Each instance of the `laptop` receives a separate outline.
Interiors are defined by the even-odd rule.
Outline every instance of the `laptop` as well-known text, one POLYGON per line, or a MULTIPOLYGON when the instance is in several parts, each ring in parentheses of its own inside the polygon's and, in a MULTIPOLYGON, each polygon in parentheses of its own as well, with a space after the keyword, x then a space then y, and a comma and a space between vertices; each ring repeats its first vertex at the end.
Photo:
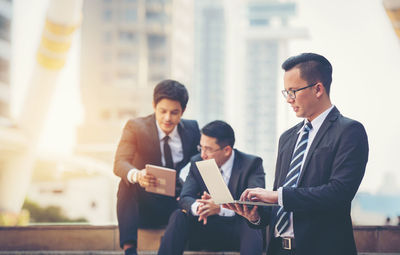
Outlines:
POLYGON ((196 165, 210 194, 212 198, 216 204, 232 204, 236 203, 239 204, 243 204, 253 206, 279 206, 275 203, 270 203, 251 201, 246 201, 234 200, 228 188, 214 159, 209 160, 205 160, 196 162, 196 165))

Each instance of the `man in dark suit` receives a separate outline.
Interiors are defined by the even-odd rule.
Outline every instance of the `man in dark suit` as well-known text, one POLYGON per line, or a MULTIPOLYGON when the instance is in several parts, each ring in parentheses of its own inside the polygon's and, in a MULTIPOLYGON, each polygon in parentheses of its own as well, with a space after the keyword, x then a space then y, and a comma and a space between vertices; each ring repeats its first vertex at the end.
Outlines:
POLYGON ((188 93, 185 87, 177 81, 169 80, 164 80, 155 87, 153 95, 153 102, 154 114, 142 118, 132 119, 127 122, 124 128, 123 133, 116 152, 114 166, 114 173, 121 178, 117 198, 117 213, 120 235, 120 245, 125 250, 125 254, 136 254, 137 240, 137 227, 151 228, 166 225, 170 215, 178 206, 176 201, 182 186, 179 176, 180 169, 188 163, 191 157, 197 153, 197 147, 200 137, 199 127, 196 121, 180 119, 188 103, 188 93), (176 169, 177 173, 176 187, 176 198, 146 192, 145 188, 152 185, 156 186, 156 178, 144 170, 146 163, 176 169))
POLYGON ((196 166, 195 162, 204 159, 215 159, 224 180, 234 198, 238 198, 247 187, 265 187, 264 171, 261 158, 232 149, 235 141, 234 132, 230 125, 222 121, 214 121, 202 128, 201 133, 200 146, 201 154, 197 155, 192 158, 189 174, 184 184, 179 201, 181 208, 175 211, 171 216, 159 250, 159 254, 169 254, 173 255, 182 254, 188 240, 190 249, 227 250, 240 250, 241 254, 262 254, 262 231, 250 228, 245 219, 236 215, 233 211, 224 208, 214 203, 196 166))
POLYGON ((255 207, 251 210, 243 206, 224 205, 247 218, 253 227, 261 227, 270 226, 270 240, 267 255, 282 254, 311 255, 330 254, 353 255, 357 254, 353 233, 351 215, 351 202, 355 195, 363 177, 368 157, 368 144, 367 135, 362 124, 354 120, 342 116, 337 108, 331 104, 329 95, 332 78, 332 66, 326 58, 320 55, 312 53, 304 53, 287 59, 281 67, 285 70, 283 95, 298 117, 305 118, 302 122, 283 133, 280 138, 273 191, 268 191, 262 188, 248 189, 242 194, 241 199, 250 199, 254 201, 278 202, 280 206, 272 208, 259 208, 255 207))

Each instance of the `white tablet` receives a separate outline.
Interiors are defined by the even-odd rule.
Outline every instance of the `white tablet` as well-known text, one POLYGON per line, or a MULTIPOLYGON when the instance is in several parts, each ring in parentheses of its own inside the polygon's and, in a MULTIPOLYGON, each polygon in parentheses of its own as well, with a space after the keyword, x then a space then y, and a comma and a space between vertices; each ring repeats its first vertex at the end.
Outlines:
POLYGON ((174 197, 175 195, 176 175, 176 171, 173 169, 147 164, 146 167, 146 172, 151 174, 155 176, 157 179, 157 185, 155 186, 150 186, 145 189, 148 192, 174 197))

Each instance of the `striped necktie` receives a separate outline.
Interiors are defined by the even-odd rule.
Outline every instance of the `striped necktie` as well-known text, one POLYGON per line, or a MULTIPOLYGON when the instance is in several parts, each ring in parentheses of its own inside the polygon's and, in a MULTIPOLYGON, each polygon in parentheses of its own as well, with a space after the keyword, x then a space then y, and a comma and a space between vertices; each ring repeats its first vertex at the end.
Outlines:
MULTIPOLYGON (((301 167, 304 159, 304 155, 307 147, 309 132, 312 128, 311 122, 307 122, 307 123, 304 127, 303 133, 300 140, 296 146, 290 165, 289 170, 284 183, 283 187, 296 187, 300 174, 301 167)), ((281 206, 277 213, 277 217, 276 227, 279 235, 286 231, 290 224, 290 213, 285 211, 281 206)))

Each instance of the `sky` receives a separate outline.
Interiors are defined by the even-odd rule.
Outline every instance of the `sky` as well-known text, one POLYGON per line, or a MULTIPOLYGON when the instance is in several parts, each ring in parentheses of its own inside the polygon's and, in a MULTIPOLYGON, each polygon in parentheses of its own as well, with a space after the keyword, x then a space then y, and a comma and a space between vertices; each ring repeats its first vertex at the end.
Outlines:
MULTIPOLYGON (((400 120, 396 95, 400 95, 400 43, 384 10, 381 0, 297 0, 297 15, 291 21, 291 26, 306 28, 309 36, 304 39, 297 39, 288 44, 289 56, 304 52, 315 52, 323 55, 329 59, 333 66, 333 81, 331 89, 331 100, 345 116, 358 120, 365 126, 369 139, 370 153, 365 177, 359 190, 374 193, 400 193, 400 170, 397 163, 391 163, 398 157, 400 138, 400 120)), ((82 120, 83 114, 79 93, 79 48, 77 44, 80 34, 76 34, 67 64, 60 75, 40 144, 40 153, 51 153, 55 151, 66 155, 71 153, 75 140, 75 129, 82 120)), ((17 115, 24 89, 32 76, 32 68, 35 63, 35 54, 41 34, 48 0, 14 0, 13 38, 13 53, 16 68, 12 68, 13 98, 13 113, 17 115)), ((298 122, 293 113, 290 125, 298 122)))

